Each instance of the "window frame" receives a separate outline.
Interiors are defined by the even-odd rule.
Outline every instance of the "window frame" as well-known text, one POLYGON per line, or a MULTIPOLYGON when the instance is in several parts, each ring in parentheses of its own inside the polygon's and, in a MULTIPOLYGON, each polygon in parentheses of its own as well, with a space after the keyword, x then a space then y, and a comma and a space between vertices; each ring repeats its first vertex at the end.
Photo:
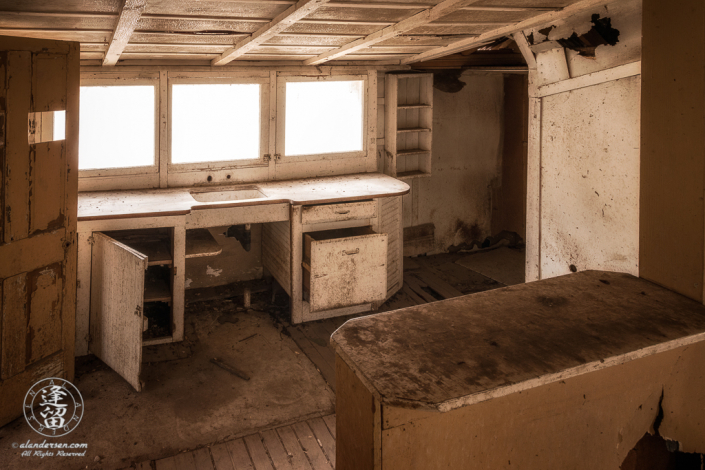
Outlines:
POLYGON ((351 74, 349 75, 324 75, 314 76, 292 75, 281 75, 277 78, 276 137, 276 153, 280 162, 286 164, 295 164, 299 162, 314 162, 323 160, 352 159, 364 159, 368 157, 369 149, 369 131, 368 121, 370 112, 369 107, 372 103, 370 96, 371 91, 369 85, 368 74, 351 74), (290 82, 324 82, 327 81, 363 81, 362 126, 362 150, 349 152, 333 152, 329 153, 287 156, 285 152, 286 118, 286 84, 290 82))
POLYGON ((181 75, 168 78, 168 97, 167 134, 166 138, 167 146, 167 166, 166 170, 168 174, 231 169, 269 167, 269 159, 265 157, 270 154, 269 149, 269 87, 269 77, 260 77, 256 76, 244 77, 233 76, 229 77, 207 77, 203 78, 196 76, 181 75), (172 114, 173 110, 172 103, 172 95, 173 85, 181 84, 207 85, 212 84, 260 84, 260 157, 256 159, 236 160, 226 160, 210 162, 176 163, 172 163, 172 114))
MULTIPOLYGON (((160 164, 159 111, 159 77, 135 77, 122 79, 110 78, 90 78, 81 80, 80 87, 85 87, 98 86, 102 87, 111 86, 140 86, 149 85, 154 87, 154 160, 152 165, 131 167, 79 170, 79 178, 113 177, 130 176, 138 175, 141 176, 149 175, 154 177, 158 183, 160 164)), ((80 115, 79 117, 79 129, 80 127, 80 115)))

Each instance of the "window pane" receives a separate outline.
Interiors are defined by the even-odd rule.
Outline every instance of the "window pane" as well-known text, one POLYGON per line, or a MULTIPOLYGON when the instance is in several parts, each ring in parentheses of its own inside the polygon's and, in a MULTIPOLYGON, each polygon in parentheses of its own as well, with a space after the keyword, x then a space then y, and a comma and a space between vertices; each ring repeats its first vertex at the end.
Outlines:
POLYGON ((53 132, 53 141, 61 140, 65 139, 66 111, 57 111, 54 113, 53 132))
POLYGON ((325 82, 286 82, 285 153, 288 156, 350 152, 363 150, 363 101, 364 81, 329 81, 325 82))
POLYGON ((88 86, 81 88, 80 94, 79 155, 79 169, 100 169, 148 166, 155 165, 155 86, 88 86))
POLYGON ((190 163, 256 159, 260 159, 260 84, 183 84, 172 86, 172 132, 171 159, 172 163, 190 163))

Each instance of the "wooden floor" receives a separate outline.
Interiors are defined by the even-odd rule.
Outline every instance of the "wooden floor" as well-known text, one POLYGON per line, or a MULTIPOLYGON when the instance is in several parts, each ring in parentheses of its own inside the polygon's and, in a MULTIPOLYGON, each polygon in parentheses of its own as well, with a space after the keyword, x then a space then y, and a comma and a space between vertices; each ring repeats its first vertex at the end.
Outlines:
MULTIPOLYGON (((335 466, 335 414, 321 418, 316 418, 271 430, 265 431, 238 439, 198 449, 154 462, 157 470, 333 470, 335 466)), ((138 470, 153 470, 152 462, 147 461, 136 466, 138 470)))
MULTIPOLYGON (((335 466, 335 414, 325 417, 306 420, 295 424, 261 432, 235 440, 213 445, 160 460, 143 462, 137 465, 137 469, 148 470, 261 470, 333 470, 335 466)), ((446 254, 404 259, 404 283, 402 289, 385 303, 378 311, 383 312, 446 299, 505 286, 502 282, 465 267, 473 265, 472 258, 475 254, 446 254)), ((329 343, 331 334, 348 320, 361 315, 354 315, 294 325, 285 324, 284 329, 313 363, 333 390, 335 390, 335 354, 329 343)), ((523 250, 520 257, 512 261, 516 266, 503 266, 504 270, 523 271, 523 250)), ((492 252, 484 252, 484 257, 489 257, 492 265, 492 252)))

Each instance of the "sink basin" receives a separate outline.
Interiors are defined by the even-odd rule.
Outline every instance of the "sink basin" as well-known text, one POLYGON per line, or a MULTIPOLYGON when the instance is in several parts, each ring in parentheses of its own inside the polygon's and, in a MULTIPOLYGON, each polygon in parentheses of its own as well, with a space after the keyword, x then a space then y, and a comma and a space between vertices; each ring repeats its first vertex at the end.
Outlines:
POLYGON ((219 202, 257 199, 266 197, 266 195, 256 188, 243 188, 244 189, 221 190, 223 189, 211 190, 198 190, 189 192, 195 201, 207 203, 210 202, 219 202))

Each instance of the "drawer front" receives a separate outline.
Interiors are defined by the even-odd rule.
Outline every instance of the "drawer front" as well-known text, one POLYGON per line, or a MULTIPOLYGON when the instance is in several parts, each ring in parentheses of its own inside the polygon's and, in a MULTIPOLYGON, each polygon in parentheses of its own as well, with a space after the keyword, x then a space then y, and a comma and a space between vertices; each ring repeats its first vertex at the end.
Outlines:
POLYGON ((384 300, 387 292, 387 234, 372 234, 367 235, 317 241, 313 240, 310 245, 310 275, 309 300, 311 312, 351 306, 384 300))
POLYGON ((377 201, 364 201, 360 202, 308 206, 304 206, 302 210, 302 224, 310 224, 327 222, 331 222, 373 218, 377 216, 377 201))

